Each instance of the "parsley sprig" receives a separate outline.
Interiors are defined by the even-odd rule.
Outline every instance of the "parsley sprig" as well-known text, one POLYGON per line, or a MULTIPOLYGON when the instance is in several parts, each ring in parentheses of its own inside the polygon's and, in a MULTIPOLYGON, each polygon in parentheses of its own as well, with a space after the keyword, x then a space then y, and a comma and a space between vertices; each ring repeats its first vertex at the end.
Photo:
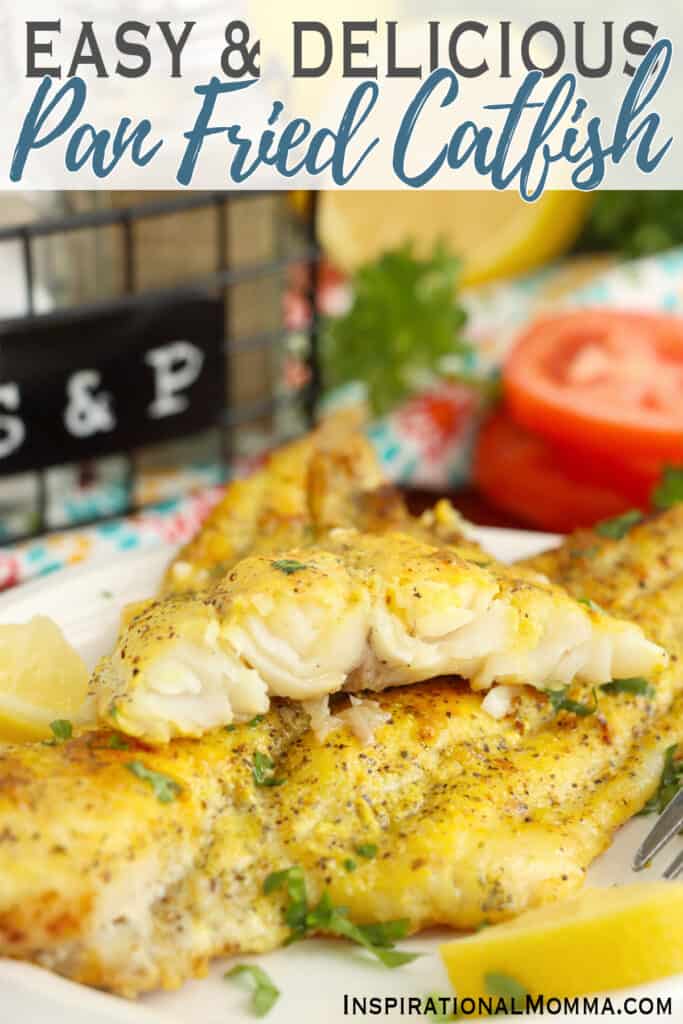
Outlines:
POLYGON ((357 270, 352 281, 353 303, 342 317, 328 319, 324 326, 322 341, 323 366, 326 385, 332 388, 360 380, 366 385, 369 401, 376 414, 383 415, 414 391, 426 377, 440 372, 442 360, 461 354, 466 360, 472 357, 472 348, 462 338, 467 313, 457 300, 456 287, 460 263, 442 243, 422 258, 415 254, 409 243, 389 251, 357 270))
POLYGON ((671 248, 683 242, 683 203, 680 191, 660 190, 614 191, 610 189, 598 192, 576 247, 581 252, 615 252, 626 258, 638 257, 671 248))
POLYGON ((655 813, 662 813, 668 804, 683 787, 683 758, 678 758, 678 743, 667 748, 665 752, 664 763, 662 772, 657 790, 647 802, 639 813, 643 816, 655 813))
POLYGON ((346 938, 364 947, 385 966, 392 968, 411 962, 421 954, 398 951, 394 947, 394 943, 406 935, 408 924, 407 920, 398 920, 366 925, 357 925, 349 920, 346 908, 334 906, 327 890, 323 893, 318 903, 313 908, 309 905, 303 871, 298 865, 268 875, 264 882, 264 893, 269 894, 284 887, 289 900, 285 910, 285 921, 291 929, 287 944, 319 932, 346 938))
POLYGON ((242 980, 252 989, 251 1009, 256 1017, 263 1017, 268 1013, 280 996, 280 991, 262 968, 254 964, 238 964, 225 973, 224 978, 242 980))
POLYGON ((181 785, 165 774, 150 769, 142 761, 131 761, 124 766, 139 779, 149 784, 160 803, 172 803, 182 791, 181 785))

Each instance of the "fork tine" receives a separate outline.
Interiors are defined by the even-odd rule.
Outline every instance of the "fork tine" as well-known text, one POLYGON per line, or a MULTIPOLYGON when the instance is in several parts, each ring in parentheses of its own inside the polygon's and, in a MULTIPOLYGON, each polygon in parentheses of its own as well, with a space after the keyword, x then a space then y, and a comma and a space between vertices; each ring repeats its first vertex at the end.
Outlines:
POLYGON ((683 872, 683 849, 665 871, 663 877, 668 880, 673 880, 679 877, 683 872))
POLYGON ((680 790, 667 806, 637 851, 633 863, 633 869, 637 871, 642 869, 683 827, 683 790, 680 790))

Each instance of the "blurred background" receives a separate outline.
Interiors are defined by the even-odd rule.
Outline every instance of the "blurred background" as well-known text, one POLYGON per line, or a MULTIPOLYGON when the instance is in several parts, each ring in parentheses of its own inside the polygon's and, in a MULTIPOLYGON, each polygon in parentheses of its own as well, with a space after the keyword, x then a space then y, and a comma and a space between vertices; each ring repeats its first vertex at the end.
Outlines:
MULTIPOLYGON (((169 192, 44 192, 0 196, 0 308, 4 381, 20 375, 28 392, 31 377, 42 378, 48 372, 37 349, 31 367, 17 366, 19 349, 28 347, 41 329, 43 351, 54 344, 67 348, 72 340, 64 337, 65 322, 82 343, 64 357, 72 373, 93 365, 101 368, 128 359, 131 390, 140 366, 123 347, 131 328, 124 316, 117 336, 103 338, 103 325, 120 310, 149 315, 152 326, 156 314, 184 295, 215 297, 221 307, 222 408, 213 411, 204 430, 189 432, 181 422, 174 437, 165 443, 149 443, 144 428, 127 449, 98 458, 102 432, 82 437, 83 460, 45 467, 40 473, 4 474, 0 486, 0 537, 4 538, 93 521, 181 496, 196 489, 226 480, 235 464, 304 429, 309 417, 307 330, 290 331, 283 319, 285 295, 291 271, 303 296, 310 294, 318 264, 309 216, 295 215, 286 193, 188 194, 169 192)), ((28 419, 27 443, 48 427, 41 407, 22 408, 28 419)), ((198 407, 207 395, 190 387, 186 399, 198 407)), ((129 415, 125 396, 119 396, 119 420, 129 415)))
MULTIPOLYGON (((27 446, 20 473, 0 446, 0 540, 6 544, 41 533, 91 524, 133 513, 129 535, 144 508, 167 515, 208 508, 229 476, 248 470, 268 448, 305 430, 316 416, 344 404, 363 405, 371 437, 390 477, 406 489, 417 508, 445 492, 475 522, 563 531, 664 502, 681 487, 677 467, 683 464, 683 335, 677 315, 683 295, 683 192, 548 193, 532 206, 509 193, 473 192, 196 193, 102 192, 11 193, 0 196, 0 384, 18 383, 27 446), (77 459, 56 462, 31 439, 50 432, 45 396, 59 368, 75 374, 94 366, 129 372, 132 404, 137 365, 115 333, 99 331, 99 317, 118 316, 118 310, 158 310, 185 295, 210 295, 221 312, 219 404, 200 388, 187 390, 188 403, 207 403, 200 430, 169 426, 162 442, 142 425, 127 433, 122 451, 84 435, 77 459)), ((126 397, 116 393, 117 417, 126 423, 126 397)), ((36 556, 37 572, 56 561, 36 556)))

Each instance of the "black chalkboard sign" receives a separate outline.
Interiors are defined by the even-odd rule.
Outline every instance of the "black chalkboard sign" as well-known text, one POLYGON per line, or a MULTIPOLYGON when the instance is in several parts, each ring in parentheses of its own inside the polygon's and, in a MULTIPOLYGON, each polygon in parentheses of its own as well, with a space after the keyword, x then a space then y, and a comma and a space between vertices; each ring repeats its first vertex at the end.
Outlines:
POLYGON ((172 295, 125 298, 106 305, 7 323, 0 327, 0 475, 38 469, 129 450, 144 445, 190 435, 216 423, 225 404, 224 313, 222 300, 194 292, 177 292, 172 295))

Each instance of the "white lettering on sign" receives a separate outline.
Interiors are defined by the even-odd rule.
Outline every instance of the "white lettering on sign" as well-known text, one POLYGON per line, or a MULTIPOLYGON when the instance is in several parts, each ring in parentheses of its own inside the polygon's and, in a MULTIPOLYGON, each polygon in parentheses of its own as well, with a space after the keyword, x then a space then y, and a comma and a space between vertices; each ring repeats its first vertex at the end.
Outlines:
POLYGON ((145 362, 155 370, 155 398, 148 408, 148 414, 155 420, 178 414, 186 410, 189 405, 188 397, 179 393, 191 386, 198 378, 204 362, 204 354, 199 348, 187 341, 176 341, 149 351, 145 357, 145 362))
POLYGON ((76 372, 68 379, 67 388, 68 404, 64 414, 64 422, 68 431, 75 437, 87 437, 96 433, 112 431, 117 425, 110 406, 110 395, 105 392, 95 393, 101 382, 101 375, 98 371, 90 369, 76 372))
MULTIPOLYGON (((26 431, 24 423, 18 416, 7 415, 0 417, 0 458, 5 458, 20 447, 26 437, 26 431)), ((11 382, 0 386, 0 407, 9 410, 16 411, 20 404, 20 397, 19 386, 15 383, 11 382)))

